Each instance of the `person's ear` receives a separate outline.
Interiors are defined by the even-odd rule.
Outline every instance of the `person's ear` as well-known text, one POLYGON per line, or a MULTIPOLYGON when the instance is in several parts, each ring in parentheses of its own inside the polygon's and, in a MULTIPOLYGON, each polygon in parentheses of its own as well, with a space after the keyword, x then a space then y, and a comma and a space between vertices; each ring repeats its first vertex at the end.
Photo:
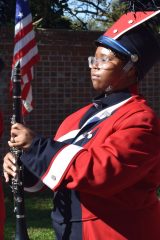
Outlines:
POLYGON ((137 78, 137 71, 134 65, 132 67, 128 72, 128 77, 135 78, 133 79, 137 78))
POLYGON ((134 64, 132 63, 134 62, 129 61, 129 63, 127 62, 123 68, 123 76, 126 80, 128 85, 132 85, 132 84, 137 82, 137 71, 134 64))

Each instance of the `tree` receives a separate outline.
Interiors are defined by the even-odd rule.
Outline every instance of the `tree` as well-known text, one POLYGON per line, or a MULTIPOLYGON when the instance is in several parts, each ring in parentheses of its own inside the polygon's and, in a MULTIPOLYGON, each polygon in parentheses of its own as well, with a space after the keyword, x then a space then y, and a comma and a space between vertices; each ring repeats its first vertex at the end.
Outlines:
POLYGON ((118 18, 120 14, 124 9, 125 2, 120 4, 120 0, 77 0, 79 1, 71 0, 46 0, 45 2, 41 0, 30 0, 33 17, 36 22, 38 27, 49 28, 67 28, 88 30, 88 29, 92 30, 99 29, 103 28, 110 24, 118 18))
POLYGON ((65 17, 64 12, 68 7, 68 0, 31 0, 30 3, 33 19, 36 23, 37 27, 48 28, 62 28, 71 29, 71 21, 69 18, 65 17))
MULTIPOLYGON (((49 28, 65 28, 70 29, 71 27, 71 20, 68 18, 64 16, 64 9, 68 7, 67 2, 69 1, 67 0, 31 0, 29 1, 33 19, 33 21, 36 22, 36 26, 38 27, 49 28)), ((14 24, 16 0, 0 0, 0 25, 7 25, 14 24)))
POLYGON ((93 0, 95 1, 89 0, 81 0, 75 1, 73 0, 69 0, 69 5, 68 3, 69 8, 66 9, 66 15, 70 17, 72 20, 73 26, 75 22, 79 28, 92 30, 99 29, 103 29, 114 21, 115 21, 115 17, 117 19, 124 9, 125 3, 121 3, 121 5, 119 0, 93 0), (115 11, 117 12, 117 14, 112 12, 115 11))
MULTIPOLYGON (((78 29, 82 29, 86 30, 88 29, 92 30, 99 29, 103 29, 109 25, 118 18, 120 13, 124 10, 124 5, 125 5, 124 1, 116 0, 65 0, 30 0, 30 5, 33 18, 36 27, 45 28, 53 28, 78 29)), ((14 20, 15 4, 16 0, 0 0, 0 21, 1 25, 8 24, 13 24, 14 20)))
POLYGON ((0 1, 0 22, 3 23, 6 21, 6 17, 4 11, 5 13, 5 3, 2 1, 0 1))
POLYGON ((15 0, 0 0, 0 25, 2 25, 11 24, 13 21, 15 4, 15 0))

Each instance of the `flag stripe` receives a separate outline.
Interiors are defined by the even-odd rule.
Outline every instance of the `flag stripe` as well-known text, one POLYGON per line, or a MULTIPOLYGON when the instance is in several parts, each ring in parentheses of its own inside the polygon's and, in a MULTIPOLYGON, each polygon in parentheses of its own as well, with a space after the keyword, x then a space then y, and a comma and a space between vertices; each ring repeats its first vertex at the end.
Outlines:
POLYGON ((39 56, 37 47, 35 39, 35 34, 33 30, 32 20, 32 16, 30 11, 29 6, 28 0, 16 0, 16 5, 15 26, 14 48, 14 54, 13 58, 12 67, 18 62, 20 62, 21 74, 22 79, 21 84, 22 82, 21 87, 22 91, 21 93, 23 101, 23 108, 24 114, 31 111, 33 109, 33 105, 32 92, 31 82, 33 78, 33 67, 37 62, 39 60, 39 56))
POLYGON ((24 48, 24 46, 26 46, 30 41, 34 39, 35 35, 34 37, 34 32, 32 31, 30 32, 24 37, 15 44, 14 53, 14 55, 18 53, 20 50, 24 48))
POLYGON ((23 96, 22 100, 24 98, 25 100, 29 92, 30 88, 30 83, 28 81, 27 85, 26 83, 23 89, 23 96))
MULTIPOLYGON (((33 27, 31 22, 30 24, 29 24, 17 33, 14 39, 14 41, 15 45, 19 40, 20 42, 22 38, 26 36, 27 36, 27 34, 31 32, 33 27)), ((34 38, 34 33, 33 36, 34 38)))
MULTIPOLYGON (((22 79, 24 86, 27 82, 32 80, 33 78, 33 67, 30 69, 31 70, 26 73, 28 74, 24 74, 22 78, 22 79)), ((22 90, 24 88, 23 84, 22 86, 22 90)))
POLYGON ((29 24, 32 23, 32 16, 30 13, 28 16, 24 18, 19 22, 16 24, 15 29, 15 37, 18 33, 18 32, 29 24))
POLYGON ((14 64, 20 59, 24 57, 22 56, 25 56, 28 52, 28 51, 32 50, 33 47, 36 46, 35 39, 33 39, 20 50, 15 54, 13 60, 13 64, 14 64))
POLYGON ((38 51, 37 46, 35 46, 27 52, 28 53, 24 55, 20 60, 21 64, 21 68, 23 68, 27 67, 28 69, 28 66, 27 66, 30 61, 34 59, 33 58, 37 55, 38 51))
POLYGON ((32 57, 26 64, 27 65, 23 65, 25 66, 21 68, 21 74, 23 75, 27 73, 28 69, 29 68, 33 67, 31 66, 34 65, 35 61, 38 61, 39 59, 40 58, 36 55, 32 57))

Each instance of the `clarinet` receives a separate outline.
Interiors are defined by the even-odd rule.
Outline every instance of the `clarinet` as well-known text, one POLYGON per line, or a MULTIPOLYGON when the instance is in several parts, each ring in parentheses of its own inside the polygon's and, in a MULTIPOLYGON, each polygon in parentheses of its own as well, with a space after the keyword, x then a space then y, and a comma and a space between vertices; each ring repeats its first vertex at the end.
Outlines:
MULTIPOLYGON (((15 236, 15 240, 29 240, 29 237, 27 231, 25 215, 25 206, 24 197, 23 176, 23 166, 20 160, 20 157, 22 153, 22 150, 18 148, 14 147, 13 146, 10 150, 14 156, 16 161, 16 165, 17 169, 16 176, 11 179, 11 188, 13 193, 14 207, 14 212, 16 216, 16 225, 15 236)), ((13 112, 11 124, 17 123, 21 123, 22 122, 21 118, 21 110, 22 106, 21 101, 21 80, 20 69, 20 65, 18 62, 13 69, 12 74, 13 95, 13 112)))

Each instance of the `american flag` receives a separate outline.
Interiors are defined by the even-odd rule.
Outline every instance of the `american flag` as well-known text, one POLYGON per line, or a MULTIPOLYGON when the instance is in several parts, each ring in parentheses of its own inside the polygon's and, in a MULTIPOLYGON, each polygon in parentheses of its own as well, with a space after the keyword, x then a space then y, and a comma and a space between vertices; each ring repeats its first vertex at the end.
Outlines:
POLYGON ((36 64, 39 59, 39 56, 37 47, 35 39, 35 35, 32 24, 32 16, 30 11, 29 4, 28 0, 16 0, 15 26, 14 47, 14 51, 12 69, 18 61, 20 63, 21 73, 21 85, 22 93, 21 91, 22 101, 22 113, 25 114, 32 111, 33 107, 32 90, 31 81, 33 78, 33 65, 36 64))

